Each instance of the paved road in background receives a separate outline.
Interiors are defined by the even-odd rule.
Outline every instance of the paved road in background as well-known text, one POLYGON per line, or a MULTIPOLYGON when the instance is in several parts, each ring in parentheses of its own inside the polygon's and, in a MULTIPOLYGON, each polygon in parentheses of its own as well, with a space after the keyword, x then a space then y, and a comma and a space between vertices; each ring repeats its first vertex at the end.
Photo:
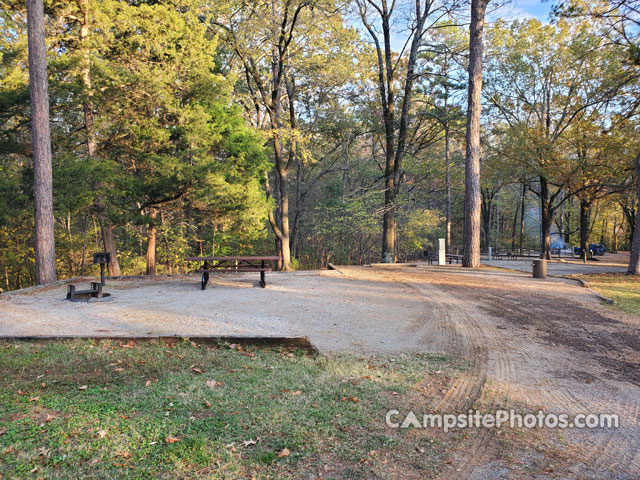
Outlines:
MULTIPOLYGON (((568 263, 552 261, 548 262, 547 269, 549 275, 567 275, 586 274, 609 273, 626 273, 627 265, 618 265, 606 262, 606 258, 601 262, 588 262, 587 264, 573 263, 568 263)), ((486 258, 482 260, 485 265, 516 270, 526 272, 532 272, 532 264, 533 258, 525 260, 494 260, 490 263, 486 258)))

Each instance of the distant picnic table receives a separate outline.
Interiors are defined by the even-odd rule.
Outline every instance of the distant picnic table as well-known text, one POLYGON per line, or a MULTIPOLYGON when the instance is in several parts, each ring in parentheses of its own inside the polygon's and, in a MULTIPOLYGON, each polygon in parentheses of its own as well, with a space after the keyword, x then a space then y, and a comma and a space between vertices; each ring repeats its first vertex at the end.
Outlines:
POLYGON ((248 272, 260 272, 260 286, 265 289, 266 283, 265 272, 272 271, 272 267, 266 266, 267 262, 275 262, 281 260, 280 256, 213 256, 209 257, 188 257, 184 260, 195 262, 203 262, 202 267, 196 271, 202 273, 201 282, 201 286, 202 290, 206 289, 209 278, 209 274, 213 272, 231 272, 235 273, 248 272))

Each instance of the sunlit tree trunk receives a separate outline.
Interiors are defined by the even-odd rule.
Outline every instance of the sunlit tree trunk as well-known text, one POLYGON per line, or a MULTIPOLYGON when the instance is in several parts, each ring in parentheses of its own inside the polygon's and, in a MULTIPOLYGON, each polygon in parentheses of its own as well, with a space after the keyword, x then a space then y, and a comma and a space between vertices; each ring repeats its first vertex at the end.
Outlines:
POLYGON ((589 257, 589 238, 590 230, 589 226, 590 222, 590 213, 591 207, 590 203, 585 200, 580 199, 580 245, 582 253, 586 252, 589 257))
POLYGON ((485 13, 489 0, 471 0, 471 21, 469 29, 470 47, 468 74, 469 78, 466 141, 465 181, 464 244, 463 267, 476 268, 480 266, 481 197, 480 176, 480 162, 481 158, 480 141, 480 128, 482 77, 483 31, 485 13))
MULTIPOLYGON (((640 275, 640 228, 634 228, 631 247, 630 261, 627 272, 628 275, 640 275)), ((636 176, 638 180, 637 190, 638 204, 636 211, 635 226, 640 225, 640 152, 636 157, 634 162, 635 166, 636 176)))
POLYGON ((526 190, 527 186, 524 182, 522 185, 522 190, 520 210, 520 229, 519 248, 519 252, 522 256, 523 252, 523 249, 525 233, 525 225, 524 218, 525 212, 526 190))
POLYGON ((45 22, 43 0, 27 0, 28 32, 28 46, 31 118, 33 153, 34 195, 35 217, 35 258, 36 284, 45 284, 57 280, 56 270, 53 206, 53 197, 49 111, 48 83, 45 38, 45 22))
POLYGON ((146 275, 157 275, 156 256, 156 241, 157 231, 156 224, 155 220, 157 216, 157 211, 154 209, 152 209, 149 214, 152 219, 148 227, 148 238, 146 254, 146 275))
MULTIPOLYGON (((445 171, 446 193, 446 204, 445 208, 446 214, 445 237, 445 252, 450 255, 451 251, 451 193, 450 170, 450 139, 449 137, 450 133, 447 119, 445 126, 445 171)), ((445 110, 446 108, 446 102, 445 104, 445 110)))
POLYGON ((550 238, 552 222, 553 212, 550 199, 549 186, 547 179, 541 176, 540 181, 541 223, 541 231, 540 258, 550 259, 550 238))

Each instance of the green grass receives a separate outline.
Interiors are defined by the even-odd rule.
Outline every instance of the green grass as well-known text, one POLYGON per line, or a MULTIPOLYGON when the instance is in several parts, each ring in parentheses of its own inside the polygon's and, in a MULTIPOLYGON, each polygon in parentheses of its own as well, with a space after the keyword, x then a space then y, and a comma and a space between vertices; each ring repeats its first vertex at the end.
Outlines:
POLYGON ((628 313, 636 314, 640 315, 640 279, 635 276, 630 276, 622 274, 595 274, 581 276, 581 278, 588 282, 590 286, 600 294, 615 301, 615 306, 628 313))
POLYGON ((410 394, 415 384, 437 369, 453 378, 463 366, 446 357, 421 355, 363 357, 341 356, 328 358, 288 350, 197 346, 186 341, 173 346, 150 343, 123 345, 113 341, 92 342, 79 340, 43 343, 8 342, 0 346, 0 478, 295 478, 343 478, 390 478, 389 469, 433 469, 443 449, 440 443, 402 431, 387 429, 384 425, 385 410, 401 406, 404 394, 410 394), (417 454, 417 442, 427 451, 417 454), (290 454, 279 456, 286 448, 290 454))

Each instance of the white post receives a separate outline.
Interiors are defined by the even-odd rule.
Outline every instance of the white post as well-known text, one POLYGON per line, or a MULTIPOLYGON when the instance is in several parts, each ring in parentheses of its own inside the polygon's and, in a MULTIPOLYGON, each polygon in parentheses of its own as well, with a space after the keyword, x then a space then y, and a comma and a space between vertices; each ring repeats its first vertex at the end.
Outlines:
POLYGON ((445 239, 443 238, 439 238, 438 241, 438 264, 441 265, 446 265, 446 256, 445 243, 445 239))
POLYGON ((488 249, 488 261, 491 262, 492 260, 492 247, 489 246, 488 249))

